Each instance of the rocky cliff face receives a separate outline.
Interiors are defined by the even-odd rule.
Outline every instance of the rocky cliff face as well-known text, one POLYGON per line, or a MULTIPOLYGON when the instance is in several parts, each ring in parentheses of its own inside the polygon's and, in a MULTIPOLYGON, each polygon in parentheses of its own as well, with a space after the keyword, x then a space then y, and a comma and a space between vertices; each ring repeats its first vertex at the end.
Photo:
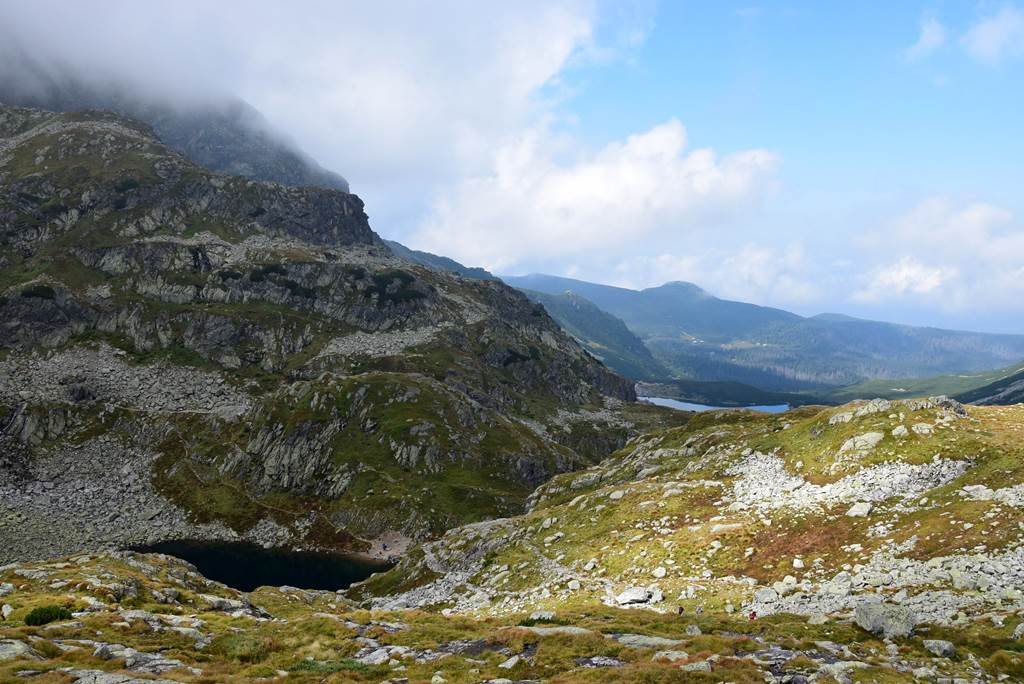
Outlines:
POLYGON ((360 546, 358 539, 393 528, 418 538, 437 534, 453 524, 516 511, 532 488, 557 472, 576 469, 617 448, 655 414, 632 406, 633 388, 580 349, 540 308, 500 282, 467 280, 396 259, 370 228, 359 198, 341 191, 288 186, 214 174, 176 155, 157 141, 147 127, 105 113, 57 113, 0 106, 0 397, 0 492, 0 531, 27 555, 46 555, 84 547, 196 535, 311 545, 360 546))

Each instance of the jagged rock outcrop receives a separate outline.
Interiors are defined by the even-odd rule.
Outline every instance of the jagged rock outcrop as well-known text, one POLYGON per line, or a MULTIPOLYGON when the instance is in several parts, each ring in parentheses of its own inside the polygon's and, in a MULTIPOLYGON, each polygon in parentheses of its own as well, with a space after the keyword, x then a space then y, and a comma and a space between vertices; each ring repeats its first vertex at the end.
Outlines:
POLYGON ((75 535, 101 547, 144 542, 185 534, 326 546, 357 545, 352 535, 373 536, 391 528, 419 538, 435 535, 455 524, 518 511, 531 489, 557 473, 582 467, 617 448, 653 418, 648 410, 632 411, 633 387, 589 356, 537 306, 500 282, 465 279, 398 260, 371 230, 359 198, 337 190, 295 187, 215 174, 164 148, 145 126, 102 112, 57 113, 0 106, 0 367, 0 488, 12 494, 0 524, 17 530, 21 553, 36 557, 50 549, 73 552, 75 535), (130 480, 96 478, 77 488, 76 448, 100 449, 111 473, 134 469, 130 480), (45 514, 63 504, 70 519, 45 514))

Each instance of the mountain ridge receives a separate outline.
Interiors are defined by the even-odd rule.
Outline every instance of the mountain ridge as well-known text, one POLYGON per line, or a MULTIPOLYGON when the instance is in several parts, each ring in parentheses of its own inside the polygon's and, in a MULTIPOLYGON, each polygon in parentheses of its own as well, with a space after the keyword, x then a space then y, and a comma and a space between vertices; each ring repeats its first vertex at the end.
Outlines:
POLYGON ((553 294, 571 289, 622 321, 645 342, 656 358, 676 376, 692 380, 740 382, 771 391, 814 393, 875 378, 919 378, 959 371, 976 372, 1015 363, 1024 357, 1024 335, 989 334, 902 325, 829 314, 806 318, 780 309, 718 299, 692 284, 676 284, 637 290, 600 285, 561 277, 537 275, 503 278, 512 285, 553 294))
POLYGON ((0 317, 0 492, 4 561, 95 547, 119 547, 176 538, 245 539, 270 545, 362 549, 386 530, 425 539, 456 523, 515 512, 533 487, 557 471, 582 467, 673 412, 635 404, 633 386, 598 363, 525 296, 500 282, 461 278, 398 260, 371 229, 360 198, 339 190, 285 185, 217 174, 189 161, 156 140, 148 127, 107 112, 62 113, 0 105, 0 317))

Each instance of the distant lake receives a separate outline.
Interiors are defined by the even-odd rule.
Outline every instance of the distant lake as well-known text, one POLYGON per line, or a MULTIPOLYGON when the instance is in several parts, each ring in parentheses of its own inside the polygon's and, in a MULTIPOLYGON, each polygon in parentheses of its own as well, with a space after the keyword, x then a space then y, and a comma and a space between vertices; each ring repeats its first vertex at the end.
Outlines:
POLYGON ((291 586, 304 589, 333 590, 345 589, 377 572, 381 572, 391 568, 390 564, 354 555, 336 553, 266 549, 251 543, 229 542, 169 541, 132 549, 142 553, 162 553, 191 562, 206 577, 242 591, 251 591, 260 586, 291 586))
POLYGON ((669 407, 679 410, 700 412, 712 410, 741 408, 756 411, 767 413, 781 413, 787 411, 791 407, 787 404, 773 405, 749 406, 738 407, 736 406, 715 406, 679 401, 674 399, 657 397, 638 397, 639 400, 661 406, 669 407))

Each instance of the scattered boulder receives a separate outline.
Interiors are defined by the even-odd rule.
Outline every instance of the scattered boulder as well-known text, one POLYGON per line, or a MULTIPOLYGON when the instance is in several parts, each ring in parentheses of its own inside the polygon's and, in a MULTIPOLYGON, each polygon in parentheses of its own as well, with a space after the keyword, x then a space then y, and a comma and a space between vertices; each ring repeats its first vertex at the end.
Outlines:
POLYGON ((884 434, 880 432, 870 432, 852 437, 844 442, 838 453, 843 454, 853 452, 867 452, 875 448, 884 438, 884 434))
POLYGON ((660 603, 664 598, 663 592, 656 586, 653 585, 645 588, 639 587, 628 587, 614 598, 614 602, 619 605, 627 605, 651 603, 660 603))
POLYGON ((688 659, 689 655, 687 652, 678 650, 665 650, 656 652, 651 659, 657 661, 662 660, 672 662, 688 659))
POLYGON ((19 659, 27 659, 36 660, 41 659, 41 656, 25 643, 17 640, 8 639, 0 640, 0 662, 19 659))
POLYGON ((887 638, 905 638, 912 634, 916 625, 916 620, 912 610, 903 606, 893 606, 878 602, 861 602, 854 611, 854 622, 863 629, 873 634, 887 638))
POLYGON ((847 516, 852 517, 865 517, 870 514, 873 509, 873 504, 869 502, 858 502, 851 507, 846 513, 847 516))
POLYGON ((584 658, 579 658, 575 659, 576 664, 585 668, 616 668, 623 667, 625 663, 619 659, 611 657, 598 655, 584 658))
POLYGON ((955 649, 953 644, 949 641, 936 639, 927 639, 923 641, 924 648, 933 654, 938 657, 951 658, 955 653, 955 649))
POLYGON ((610 635, 611 638, 619 643, 630 648, 640 649, 653 648, 664 648, 676 646, 683 642, 678 640, 660 637, 628 633, 619 633, 610 635))
POLYGON ((515 667, 523 659, 518 655, 514 655, 509 658, 498 665, 499 669, 511 669, 515 667))

